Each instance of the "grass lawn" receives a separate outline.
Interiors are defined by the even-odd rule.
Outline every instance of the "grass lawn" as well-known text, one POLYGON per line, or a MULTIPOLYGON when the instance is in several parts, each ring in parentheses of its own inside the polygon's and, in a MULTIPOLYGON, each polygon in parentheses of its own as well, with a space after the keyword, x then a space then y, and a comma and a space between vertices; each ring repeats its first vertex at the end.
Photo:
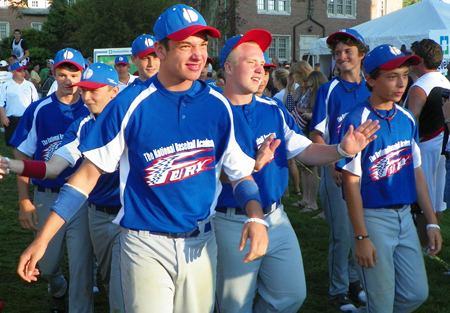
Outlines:
MULTIPOLYGON (((0 300, 6 304, 1 313, 46 313, 48 300, 46 283, 41 277, 37 282, 29 284, 21 280, 16 273, 16 268, 19 256, 33 239, 33 234, 29 231, 22 229, 18 221, 18 197, 15 176, 11 175, 0 181, 0 300)), ((311 219, 317 212, 305 213, 298 213, 298 208, 289 204, 300 199, 297 197, 283 199, 285 208, 298 237, 302 251, 307 283, 307 297, 300 311, 304 313, 317 313, 336 312, 327 302, 328 283, 327 257, 329 229, 324 219, 311 219)), ((425 304, 416 311, 421 312, 445 313, 450 312, 450 301, 447 297, 450 291, 450 276, 444 275, 445 269, 438 261, 426 259, 430 290, 429 297, 425 304)), ((100 285, 100 293, 95 294, 95 312, 103 313, 109 312, 106 294, 100 285)), ((450 214, 446 213, 441 224, 444 244, 450 239, 450 233, 446 226, 450 224, 450 214)), ((12 157, 10 148, 5 148, 3 134, 0 134, 0 155, 12 157)), ((450 262, 450 250, 444 246, 443 251, 438 255, 444 260, 450 262)), ((67 276, 67 264, 63 262, 63 267, 67 276)))

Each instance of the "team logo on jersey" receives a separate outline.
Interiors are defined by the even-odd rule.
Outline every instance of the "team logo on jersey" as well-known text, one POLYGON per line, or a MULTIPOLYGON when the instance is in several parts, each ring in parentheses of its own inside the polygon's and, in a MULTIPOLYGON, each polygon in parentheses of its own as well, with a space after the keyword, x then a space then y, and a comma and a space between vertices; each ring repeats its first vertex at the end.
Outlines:
POLYGON ((68 51, 65 51, 63 55, 64 57, 64 59, 71 59, 75 56, 74 55, 71 51, 66 50, 68 51))
POLYGON ((381 179, 389 177, 396 173, 400 171, 403 167, 412 163, 412 154, 400 155, 405 151, 409 149, 408 147, 406 148, 402 148, 391 152, 375 160, 374 164, 369 168, 370 176, 373 181, 377 181, 381 179))
POLYGON ((45 149, 42 152, 42 157, 44 161, 48 161, 52 158, 53 154, 59 147, 62 141, 63 140, 57 140, 59 141, 55 141, 47 145, 45 149))
MULTIPOLYGON (((272 134, 270 133, 267 135, 263 135, 257 138, 256 141, 257 147, 257 149, 258 151, 266 139, 268 137, 272 134)), ((271 157, 269 161, 265 164, 264 165, 264 166, 268 164, 274 160, 276 151, 271 157)), ((275 139, 276 141, 276 133, 273 133, 275 136, 271 143, 272 144, 275 139)))
POLYGON ((342 125, 342 123, 344 119, 348 113, 349 112, 346 112, 337 118, 338 126, 336 128, 336 132, 335 132, 337 136, 339 136, 342 125))
POLYGON ((145 178, 148 186, 151 187, 167 184, 183 180, 197 175, 206 170, 215 168, 207 166, 215 161, 215 157, 199 157, 193 160, 183 161, 183 160, 214 149, 193 149, 195 150, 180 152, 161 157, 153 161, 151 165, 145 169, 146 174, 145 178))
POLYGON ((185 19, 190 23, 199 21, 198 20, 198 14, 194 11, 189 9, 183 8, 183 15, 184 19, 185 19))
POLYGON ((93 74, 93 70, 89 68, 88 69, 84 71, 83 75, 83 79, 87 79, 91 78, 93 74))

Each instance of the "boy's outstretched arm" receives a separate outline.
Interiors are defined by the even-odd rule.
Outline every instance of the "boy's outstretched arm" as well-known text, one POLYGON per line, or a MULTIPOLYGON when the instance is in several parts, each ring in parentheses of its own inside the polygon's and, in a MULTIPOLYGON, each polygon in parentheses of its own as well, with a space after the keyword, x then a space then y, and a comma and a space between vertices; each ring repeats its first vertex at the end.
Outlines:
MULTIPOLYGON (((364 219, 362 198, 360 192, 360 177, 353 174, 345 170, 342 171, 343 181, 343 187, 350 219, 355 237, 360 235, 365 236, 369 236, 364 219)), ((362 240, 356 240, 354 255, 355 262, 365 268, 371 268, 375 267, 374 263, 378 262, 377 251, 369 237, 362 240)))

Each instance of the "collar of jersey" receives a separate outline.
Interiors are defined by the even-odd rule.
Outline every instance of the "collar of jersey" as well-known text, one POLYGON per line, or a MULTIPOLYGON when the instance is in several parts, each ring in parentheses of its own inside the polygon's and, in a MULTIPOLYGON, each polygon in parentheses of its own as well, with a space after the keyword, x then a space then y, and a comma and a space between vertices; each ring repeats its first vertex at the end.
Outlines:
POLYGON ((204 92, 206 88, 210 88, 205 82, 197 80, 193 83, 192 87, 183 95, 178 94, 178 93, 167 90, 159 81, 156 74, 153 77, 146 81, 149 87, 152 83, 156 87, 159 92, 166 97, 178 101, 182 97, 188 101, 197 101, 202 98, 209 94, 209 92, 204 92))

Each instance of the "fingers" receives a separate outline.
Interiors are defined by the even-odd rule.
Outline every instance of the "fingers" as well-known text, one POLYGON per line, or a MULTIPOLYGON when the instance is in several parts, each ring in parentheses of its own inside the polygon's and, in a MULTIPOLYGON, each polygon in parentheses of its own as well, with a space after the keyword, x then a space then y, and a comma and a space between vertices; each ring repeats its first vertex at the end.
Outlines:
POLYGON ((270 146, 271 151, 274 153, 275 151, 281 143, 281 141, 282 140, 278 139, 274 141, 273 141, 271 145, 270 146))
POLYGON ((428 254, 433 255, 437 254, 441 249, 442 247, 442 238, 439 230, 432 228, 430 228, 427 232, 430 241, 429 244, 428 254))
POLYGON ((254 260, 262 256, 266 253, 268 243, 267 230, 266 226, 258 223, 249 223, 244 225, 244 227, 241 238, 240 244, 239 251, 241 251, 245 248, 246 242, 248 238, 251 240, 250 251, 245 255, 244 259, 244 263, 254 260))
POLYGON ((34 266, 36 266, 36 262, 31 260, 31 255, 29 254, 25 251, 20 258, 17 270, 18 275, 24 280, 28 282, 34 281, 38 281, 36 276, 39 275, 39 270, 34 266))
POLYGON ((358 127, 356 130, 356 131, 362 133, 367 139, 371 138, 374 133, 380 128, 378 120, 373 121, 369 119, 358 127))

